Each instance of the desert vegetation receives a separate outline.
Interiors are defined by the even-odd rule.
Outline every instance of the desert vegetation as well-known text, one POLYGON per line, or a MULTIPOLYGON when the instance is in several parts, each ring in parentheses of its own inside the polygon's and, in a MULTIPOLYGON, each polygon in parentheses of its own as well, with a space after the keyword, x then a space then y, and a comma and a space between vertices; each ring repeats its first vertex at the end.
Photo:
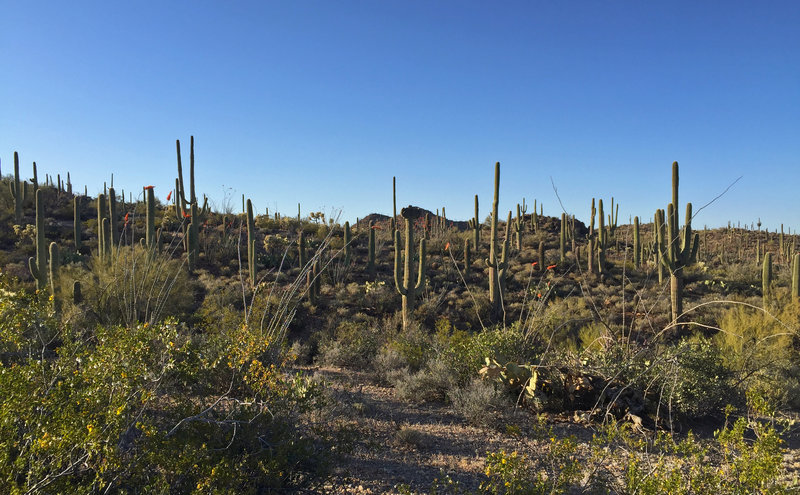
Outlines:
POLYGON ((40 177, 36 167, 13 155, 13 172, 3 176, 0 195, 0 493, 381 493, 788 493, 798 490, 797 414, 800 409, 800 259, 795 231, 772 232, 736 222, 712 228, 692 224, 693 204, 679 202, 679 164, 671 168, 672 195, 659 210, 620 224, 618 198, 586 198, 586 224, 574 212, 546 211, 540 200, 520 200, 515 212, 500 212, 501 164, 494 165, 492 206, 487 215, 474 194, 474 217, 465 222, 447 219, 444 205, 433 211, 411 205, 365 218, 343 224, 321 212, 257 212, 244 196, 241 211, 215 211, 195 186, 194 140, 190 141, 188 173, 179 141, 175 184, 168 189, 146 185, 118 193, 112 179, 95 198, 72 186, 70 174, 40 177), (390 433, 371 428, 386 415, 367 391, 382 390, 399 404, 451 418, 453 423, 499 440, 485 442, 474 465, 445 464, 436 475, 367 477, 358 461, 395 452, 437 451, 430 433, 399 421, 390 433))

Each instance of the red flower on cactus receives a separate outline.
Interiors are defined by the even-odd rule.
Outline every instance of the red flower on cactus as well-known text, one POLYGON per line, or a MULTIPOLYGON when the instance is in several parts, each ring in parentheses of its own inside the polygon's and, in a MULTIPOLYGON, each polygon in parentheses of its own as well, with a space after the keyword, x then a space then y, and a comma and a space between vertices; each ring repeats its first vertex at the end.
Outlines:
POLYGON ((547 267, 547 270, 550 270, 558 266, 556 264, 552 264, 547 267))
POLYGON ((542 294, 541 293, 537 293, 537 297, 540 298, 542 297, 542 294))
POLYGON ((533 262, 532 261, 531 266, 534 267, 539 264, 538 263, 538 262, 533 262))
POLYGON ((144 187, 144 190, 149 190, 154 188, 154 186, 153 185, 149 185, 144 187))
POLYGON ((450 245, 449 241, 448 244, 447 242, 444 249, 447 250, 445 251, 449 250, 450 245))
POLYGON ((172 191, 170 191, 167 196, 166 199, 166 201, 170 201, 172 193, 172 191))
POLYGON ((184 211, 185 212, 182 212, 183 217, 186 218, 191 218, 191 213, 188 213, 184 211))
POLYGON ((126 213, 124 219, 124 224, 126 227, 129 221, 129 213, 126 213))

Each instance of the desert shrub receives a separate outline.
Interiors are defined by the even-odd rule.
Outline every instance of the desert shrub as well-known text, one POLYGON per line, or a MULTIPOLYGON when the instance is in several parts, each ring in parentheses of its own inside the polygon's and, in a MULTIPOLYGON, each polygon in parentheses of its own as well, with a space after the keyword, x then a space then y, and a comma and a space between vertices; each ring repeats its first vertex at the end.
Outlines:
POLYGON ((392 374, 389 379, 397 394, 401 399, 414 402, 443 401, 447 398, 448 394, 455 386, 455 377, 452 370, 447 363, 438 357, 434 356, 420 369, 413 371, 407 368, 392 374))
POLYGON ((446 319, 440 319, 437 324, 436 347, 442 358, 453 371, 457 382, 461 385, 467 384, 475 377, 488 358, 504 363, 509 361, 524 362, 531 362, 537 360, 539 351, 536 346, 524 342, 520 325, 514 325, 505 329, 499 326, 473 333, 458 330, 453 328, 446 319))
POLYGON ((739 305, 728 310, 723 316, 719 324, 721 331, 715 336, 714 340, 726 365, 741 379, 742 387, 747 390, 753 389, 764 395, 779 408, 798 404, 797 396, 800 391, 800 369, 795 348, 798 336, 796 329, 800 307, 796 302, 785 305, 775 316, 766 314, 759 310, 739 305))
POLYGON ((90 261, 88 272, 75 263, 61 269, 61 293, 65 295, 72 294, 73 281, 80 281, 87 310, 93 313, 102 323, 131 325, 147 321, 152 324, 172 315, 184 320, 190 317, 202 297, 202 286, 190 278, 184 261, 169 258, 166 254, 151 255, 147 250, 138 246, 120 248, 108 263, 95 258, 90 261))
POLYGON ((251 493, 298 490, 320 479, 329 465, 330 430, 315 424, 310 413, 324 406, 318 383, 284 370, 280 353, 269 352, 277 343, 257 329, 242 325, 214 333, 189 333, 185 326, 170 318, 124 326, 99 324, 88 334, 62 326, 37 299, 4 289, 0 294, 0 314, 20 316, 0 319, 0 333, 20 349, 31 348, 39 352, 17 355, 12 363, 3 362, 0 374, 0 493, 174 492, 251 493), (42 342, 41 335, 58 335, 42 342))
POLYGON ((451 389, 447 396, 454 410, 465 418, 469 423, 479 426, 485 426, 491 424, 493 411, 499 409, 508 402, 506 395, 500 391, 495 384, 480 378, 475 378, 465 385, 451 389))
POLYGON ((381 330, 380 326, 376 325, 374 321, 343 320, 336 328, 332 336, 322 341, 320 345, 318 358, 320 362, 330 365, 350 367, 360 369, 366 368, 376 356, 380 347, 384 342, 386 337, 381 330))

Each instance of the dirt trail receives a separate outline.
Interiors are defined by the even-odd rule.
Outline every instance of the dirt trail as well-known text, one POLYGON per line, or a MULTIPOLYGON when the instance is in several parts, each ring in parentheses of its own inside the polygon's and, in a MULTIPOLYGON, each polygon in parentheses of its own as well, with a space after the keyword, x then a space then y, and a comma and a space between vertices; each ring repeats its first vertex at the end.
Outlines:
MULTIPOLYGON (((496 413, 491 423, 497 427, 478 427, 471 425, 445 405, 428 403, 414 404, 398 400, 393 388, 374 385, 365 374, 336 368, 317 368, 317 373, 328 383, 339 406, 340 419, 348 423, 356 432, 354 450, 344 456, 344 460, 330 489, 336 493, 398 493, 397 485, 408 484, 415 492, 426 493, 435 479, 444 479, 446 474, 465 488, 477 489, 483 477, 484 463, 487 452, 500 450, 525 452, 529 456, 534 455, 548 439, 542 437, 541 429, 535 427, 536 419, 530 412, 521 410, 511 413, 496 413)), ((565 422, 557 422, 551 425, 558 436, 574 435, 580 440, 588 441, 593 433, 586 427, 565 422)))
MULTIPOLYGON (((549 416, 545 428, 538 424, 536 415, 524 409, 495 412, 487 423, 493 426, 473 426, 444 404, 426 403, 415 404, 398 399, 393 388, 376 385, 368 374, 332 367, 307 368, 325 381, 334 399, 335 417, 353 433, 352 450, 344 455, 326 492, 342 494, 370 494, 401 493, 399 486, 406 485, 415 493, 427 493, 435 479, 444 480, 446 476, 466 489, 475 490, 486 478, 483 474, 487 452, 516 451, 534 459, 543 457, 550 441, 547 431, 551 428, 554 437, 574 436, 579 445, 578 455, 589 455, 589 443, 595 430, 593 425, 577 423, 567 416, 549 416)), ((800 485, 800 435, 796 432, 789 440, 790 449, 784 457, 784 466, 788 471, 786 477, 800 485)))

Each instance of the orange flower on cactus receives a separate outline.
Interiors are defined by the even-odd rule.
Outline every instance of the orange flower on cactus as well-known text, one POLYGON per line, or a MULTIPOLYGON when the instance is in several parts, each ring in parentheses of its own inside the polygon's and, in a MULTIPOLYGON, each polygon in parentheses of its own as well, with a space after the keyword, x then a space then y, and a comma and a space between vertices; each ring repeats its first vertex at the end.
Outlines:
POLYGON ((126 227, 129 221, 129 213, 126 213, 124 219, 124 224, 126 227))
POLYGON ((533 262, 532 261, 531 266, 535 266, 538 265, 538 262, 533 262))
POLYGON ((449 250, 450 245, 449 241, 448 244, 447 242, 444 249, 447 250, 445 251, 449 250))
POLYGON ((184 211, 185 212, 182 212, 183 217, 186 218, 191 218, 191 213, 188 213, 184 211))
POLYGON ((540 298, 542 297, 542 294, 541 293, 537 293, 537 297, 540 298))
POLYGON ((547 270, 550 270, 556 267, 557 266, 556 264, 552 264, 547 267, 547 270))
POLYGON ((170 201, 172 193, 172 191, 170 191, 167 196, 166 199, 166 201, 170 201))
POLYGON ((149 190, 154 188, 154 186, 153 185, 149 185, 144 187, 144 190, 149 190))

